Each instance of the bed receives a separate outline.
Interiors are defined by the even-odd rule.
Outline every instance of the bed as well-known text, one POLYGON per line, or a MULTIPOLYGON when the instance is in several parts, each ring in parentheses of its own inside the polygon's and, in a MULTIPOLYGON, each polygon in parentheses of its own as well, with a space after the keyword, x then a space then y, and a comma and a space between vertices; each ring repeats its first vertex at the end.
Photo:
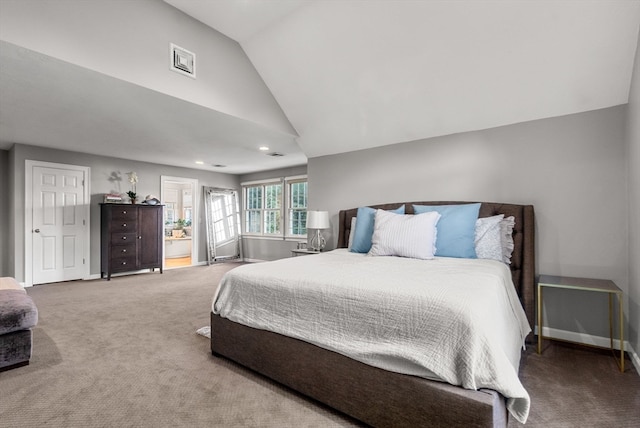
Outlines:
MULTIPOLYGON (((468 389, 431 378, 418 371, 402 370, 406 373, 381 368, 387 363, 377 366, 362 362, 362 358, 352 358, 340 350, 298 337, 249 326, 220 315, 224 310, 215 310, 215 297, 211 315, 211 350, 214 355, 226 357, 372 426, 506 426, 508 421, 508 402, 513 403, 513 398, 507 399, 495 389, 483 387, 468 389)), ((479 217, 484 218, 500 214, 514 217, 513 240, 513 253, 506 274, 511 276, 516 304, 520 304, 528 324, 533 326, 534 310, 534 215, 532 206, 494 203, 480 203, 479 217)), ((359 211, 355 208, 339 212, 339 230, 337 247, 344 250, 349 244, 352 221, 359 211)), ((348 257, 337 264, 351 264, 353 255, 341 249, 345 254, 336 253, 288 260, 280 263, 301 263, 305 269, 310 269, 311 258, 316 258, 326 268, 331 258, 348 257)), ((448 202, 439 201, 398 203, 370 206, 375 209, 392 210, 404 205, 406 214, 413 214, 413 205, 450 205, 473 204, 469 202, 448 202)), ((354 260, 353 264, 369 263, 371 258, 365 256, 354 260)), ((260 310, 251 309, 251 313, 259 314, 260 310)), ((533 341, 530 332, 526 341, 533 341)), ((283 311, 287 311, 284 297, 283 311)), ((267 310, 278 312, 278 307, 267 310)))

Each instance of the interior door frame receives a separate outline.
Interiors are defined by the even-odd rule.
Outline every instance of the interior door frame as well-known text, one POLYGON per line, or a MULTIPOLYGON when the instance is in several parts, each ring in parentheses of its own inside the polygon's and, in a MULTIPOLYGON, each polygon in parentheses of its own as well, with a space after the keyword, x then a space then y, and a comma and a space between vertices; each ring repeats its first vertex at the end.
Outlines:
POLYGON ((77 171, 82 171, 84 174, 83 193, 86 224, 82 238, 84 243, 83 256, 85 260, 82 277, 81 279, 87 279, 90 274, 90 205, 91 201, 90 196, 90 186, 91 182, 90 171, 90 167, 75 165, 29 160, 25 160, 25 219, 24 241, 25 247, 25 279, 24 283, 25 287, 33 286, 33 207, 32 203, 33 197, 33 173, 35 167, 52 168, 77 171))
MULTIPOLYGON (((160 195, 161 203, 164 203, 164 195, 166 183, 169 182, 186 184, 190 184, 192 188, 192 217, 191 262, 191 266, 199 265, 198 250, 199 235, 200 201, 201 194, 198 190, 198 180, 190 178, 170 176, 161 175, 161 188, 160 195)), ((162 253, 163 269, 166 268, 165 263, 165 246, 166 242, 164 238, 164 224, 163 226, 163 249, 162 253)))

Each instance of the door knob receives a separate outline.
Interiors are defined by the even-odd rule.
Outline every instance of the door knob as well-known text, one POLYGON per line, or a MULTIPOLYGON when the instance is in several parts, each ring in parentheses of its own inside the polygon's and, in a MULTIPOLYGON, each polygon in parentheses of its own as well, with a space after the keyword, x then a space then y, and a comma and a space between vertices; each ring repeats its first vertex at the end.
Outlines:
POLYGON ((40 233, 40 229, 35 229, 34 232, 36 233, 40 233))

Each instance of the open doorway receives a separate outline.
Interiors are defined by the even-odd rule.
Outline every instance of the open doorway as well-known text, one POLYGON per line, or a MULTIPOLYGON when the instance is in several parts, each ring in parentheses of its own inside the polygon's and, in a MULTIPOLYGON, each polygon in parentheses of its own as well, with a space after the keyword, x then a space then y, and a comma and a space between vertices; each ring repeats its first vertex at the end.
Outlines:
POLYGON ((194 179, 166 176, 161 176, 161 201, 164 206, 164 269, 192 266, 198 264, 197 246, 198 204, 198 181, 194 179))

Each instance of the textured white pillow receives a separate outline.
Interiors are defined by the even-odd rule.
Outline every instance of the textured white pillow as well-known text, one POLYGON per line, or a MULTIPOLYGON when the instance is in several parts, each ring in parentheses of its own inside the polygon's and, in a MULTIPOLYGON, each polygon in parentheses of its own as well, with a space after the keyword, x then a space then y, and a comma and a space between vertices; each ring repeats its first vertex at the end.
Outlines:
POLYGON ((511 258, 514 248, 513 233, 513 229, 515 225, 515 220, 514 216, 510 216, 500 221, 502 252, 503 250, 503 262, 507 264, 511 264, 511 258))
POLYGON ((483 259, 493 259, 509 264, 514 247, 512 232, 515 224, 515 220, 513 216, 505 218, 503 214, 495 216, 480 218, 476 221, 475 238, 475 246, 477 257, 483 259))
POLYGON ((432 259, 435 253, 436 231, 436 225, 441 216, 438 212, 433 211, 415 215, 401 215, 382 210, 377 210, 375 216, 374 231, 372 237, 372 246, 368 254, 372 256, 397 256, 421 259, 432 259))
POLYGON ((504 214, 494 216, 481 218, 477 218, 475 230, 475 248, 477 257, 481 259, 491 259, 501 261, 503 261, 503 255, 500 222, 504 219, 504 214))

